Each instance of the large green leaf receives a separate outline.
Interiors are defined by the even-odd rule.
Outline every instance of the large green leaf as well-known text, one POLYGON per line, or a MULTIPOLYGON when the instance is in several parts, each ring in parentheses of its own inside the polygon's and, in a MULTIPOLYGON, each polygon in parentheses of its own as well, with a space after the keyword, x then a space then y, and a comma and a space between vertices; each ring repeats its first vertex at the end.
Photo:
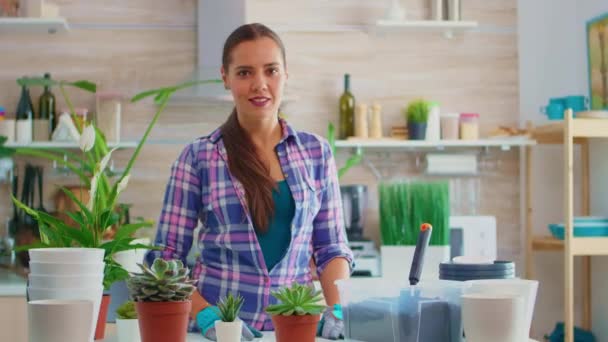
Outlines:
POLYGON ((153 226, 153 222, 151 221, 144 221, 146 222, 141 222, 122 225, 119 227, 114 238, 115 239, 120 239, 129 237, 133 234, 138 230, 142 228, 148 228, 153 226))
POLYGON ((61 187, 61 189, 73 202, 77 204, 86 219, 86 225, 90 227, 94 224, 94 219, 93 215, 89 210, 75 195, 72 191, 67 188, 63 187, 61 187))

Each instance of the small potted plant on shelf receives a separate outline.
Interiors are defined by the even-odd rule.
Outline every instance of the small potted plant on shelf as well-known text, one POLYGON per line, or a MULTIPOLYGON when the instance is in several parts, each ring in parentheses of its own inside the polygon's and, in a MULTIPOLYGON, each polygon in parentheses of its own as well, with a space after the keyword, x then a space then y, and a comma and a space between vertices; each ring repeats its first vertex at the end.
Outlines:
POLYGON ((405 114, 407 122, 408 130, 408 135, 410 140, 424 140, 426 136, 426 131, 428 118, 430 109, 430 103, 423 99, 419 99, 411 102, 408 106, 405 114))
POLYGON ((237 342, 241 341, 242 323, 238 316, 244 302, 244 298, 240 294, 235 297, 230 293, 227 296, 220 299, 217 304, 218 314, 221 320, 215 321, 215 325, 217 340, 219 342, 237 342))
POLYGON ((157 257, 150 268, 144 264, 138 264, 142 272, 133 274, 127 281, 130 296, 135 302, 138 315, 139 325, 142 342, 185 342, 186 340, 191 302, 190 297, 195 289, 193 280, 189 279, 189 271, 180 260, 172 260, 166 261, 157 257))
POLYGON ((116 328, 117 332, 118 342, 140 342, 140 336, 137 312, 133 301, 126 301, 116 309, 116 328))
POLYGON ((326 309, 325 305, 317 304, 322 299, 321 292, 309 286, 295 283, 291 287, 287 287, 270 293, 280 302, 266 307, 266 312, 271 315, 276 334, 276 338, 278 342, 307 342, 315 340, 317 325, 320 319, 321 313, 326 309))

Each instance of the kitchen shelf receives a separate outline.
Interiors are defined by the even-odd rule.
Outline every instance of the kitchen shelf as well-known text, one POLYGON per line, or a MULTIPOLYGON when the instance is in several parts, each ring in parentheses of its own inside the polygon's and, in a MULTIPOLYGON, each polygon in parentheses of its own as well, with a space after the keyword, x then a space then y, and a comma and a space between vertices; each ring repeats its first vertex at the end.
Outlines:
POLYGON ((505 151, 513 147, 529 146, 537 144, 534 140, 525 138, 519 139, 492 139, 470 140, 441 140, 437 141, 417 140, 405 140, 385 138, 377 140, 373 139, 358 139, 337 140, 335 143, 336 148, 366 148, 414 149, 435 149, 442 150, 448 148, 468 148, 491 147, 499 147, 505 151))
MULTIPOLYGON (((69 149, 78 149, 79 147, 78 143, 74 142, 43 142, 21 143, 14 143, 7 143, 3 146, 11 148, 27 148, 50 149, 58 148, 69 149)), ((115 148, 113 147, 122 148, 135 148, 139 142, 136 141, 128 141, 124 142, 120 142, 116 143, 108 142, 107 144, 109 148, 115 148)))
MULTIPOLYGON (((577 118, 572 120, 572 124, 570 127, 574 139, 574 143, 583 143, 588 138, 608 137, 608 119, 589 119, 577 118)), ((536 127, 533 132, 533 138, 540 144, 564 144, 564 122, 561 121, 556 123, 536 127)))
POLYGON ((390 20, 378 20, 375 26, 377 30, 401 30, 424 31, 443 31, 445 36, 448 38, 452 38, 454 32, 471 30, 478 27, 478 23, 474 21, 461 21, 439 20, 422 20, 412 21, 404 20, 400 21, 390 20))
POLYGON ((67 32, 69 28, 67 21, 63 18, 27 18, 23 17, 19 18, 8 17, 4 18, 0 18, 0 32, 36 32, 34 33, 46 32, 51 34, 67 32))
POLYGON ((591 308, 591 263, 590 256, 597 255, 608 255, 608 237, 574 237, 573 232, 574 208, 574 144, 581 144, 580 152, 581 156, 580 164, 582 181, 581 192, 581 210, 583 216, 589 216, 590 212, 589 148, 589 138, 608 138, 608 119, 573 118, 573 111, 569 109, 564 112, 564 120, 559 122, 530 129, 533 138, 540 144, 559 144, 563 145, 564 162, 563 166, 564 200, 563 208, 565 229, 565 237, 563 241, 552 237, 540 237, 532 235, 532 217, 533 209, 531 203, 532 150, 531 146, 526 148, 526 204, 527 208, 526 219, 526 278, 530 279, 534 278, 533 261, 533 255, 535 251, 553 250, 563 251, 564 265, 564 300, 565 306, 564 317, 566 335, 564 341, 573 342, 572 334, 574 323, 574 256, 582 256, 582 287, 583 307, 582 328, 591 330, 592 315, 591 308))

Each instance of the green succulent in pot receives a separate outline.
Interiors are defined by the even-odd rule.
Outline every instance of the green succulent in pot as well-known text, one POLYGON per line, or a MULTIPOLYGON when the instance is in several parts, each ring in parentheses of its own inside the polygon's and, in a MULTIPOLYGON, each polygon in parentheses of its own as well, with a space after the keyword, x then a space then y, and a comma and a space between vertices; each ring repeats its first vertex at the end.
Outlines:
POLYGON ((317 325, 320 319, 321 314, 327 307, 319 303, 322 299, 321 292, 308 285, 295 283, 290 287, 286 287, 270 293, 280 302, 266 307, 266 312, 270 314, 276 333, 277 342, 306 341, 314 341, 316 335, 317 325))
POLYGON ((282 315, 286 316, 293 315, 317 315, 322 313, 326 307, 317 303, 322 300, 321 292, 309 286, 296 283, 291 287, 281 288, 280 290, 271 292, 274 297, 280 301, 280 303, 267 306, 266 308, 266 312, 272 315, 282 315))
POLYGON ((144 264, 138 264, 143 273, 133 274, 127 281, 127 285, 132 299, 136 302, 171 302, 188 301, 195 289, 194 284, 196 280, 189 279, 189 271, 180 260, 171 260, 167 261, 160 258, 156 258, 150 268, 144 264))
POLYGON ((217 313, 220 318, 223 322, 233 322, 237 320, 241 309, 244 303, 244 298, 239 294, 235 297, 231 292, 226 296, 221 298, 216 305, 217 307, 217 313))

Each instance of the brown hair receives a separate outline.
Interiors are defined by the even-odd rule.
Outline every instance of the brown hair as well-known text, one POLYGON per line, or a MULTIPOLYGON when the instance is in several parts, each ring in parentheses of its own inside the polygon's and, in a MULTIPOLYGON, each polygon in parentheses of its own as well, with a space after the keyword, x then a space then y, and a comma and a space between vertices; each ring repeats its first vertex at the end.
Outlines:
MULTIPOLYGON (((249 210, 256 231, 266 232, 269 224, 270 218, 274 213, 274 205, 271 191, 276 187, 275 181, 270 175, 269 167, 262 162, 249 135, 241 126, 238 121, 236 107, 227 120, 221 127, 222 137, 227 153, 229 170, 243 185, 249 210)), ((264 37, 272 39, 281 50, 284 65, 286 65, 285 56, 285 48, 277 34, 267 27, 258 23, 241 25, 230 34, 224 45, 222 57, 223 68, 227 73, 231 60, 231 53, 237 45, 242 42, 255 40, 264 37)))

